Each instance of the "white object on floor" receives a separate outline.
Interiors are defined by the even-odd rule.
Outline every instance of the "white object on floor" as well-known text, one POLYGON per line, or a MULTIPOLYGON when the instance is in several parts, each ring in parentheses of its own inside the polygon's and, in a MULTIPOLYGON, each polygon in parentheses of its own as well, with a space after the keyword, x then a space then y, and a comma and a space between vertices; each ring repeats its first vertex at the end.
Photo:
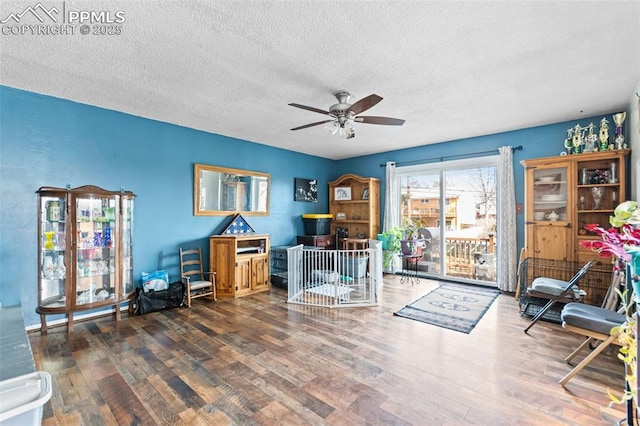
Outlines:
POLYGON ((335 297, 341 297, 349 293, 354 290, 344 285, 323 284, 322 285, 306 289, 306 291, 312 293, 324 296, 335 297))
POLYGON ((48 372, 40 371, 6 380, 0 382, 0 425, 4 426, 15 425, 40 425, 42 421, 43 406, 50 398, 52 394, 51 377, 48 372))

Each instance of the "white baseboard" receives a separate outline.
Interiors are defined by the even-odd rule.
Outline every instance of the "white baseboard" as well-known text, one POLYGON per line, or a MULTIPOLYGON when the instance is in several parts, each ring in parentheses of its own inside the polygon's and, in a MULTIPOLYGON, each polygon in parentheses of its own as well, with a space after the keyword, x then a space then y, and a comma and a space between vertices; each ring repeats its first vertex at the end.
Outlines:
MULTIPOLYGON (((74 322, 91 319, 113 314, 111 307, 109 309, 83 314, 74 313, 73 318, 74 322)), ((47 321, 47 326, 50 327, 66 324, 68 323, 68 318, 62 318, 54 320, 50 321, 47 321)), ((26 326, 26 331, 37 331, 41 329, 41 324, 35 324, 26 326)), ((128 311, 129 306, 128 305, 118 305, 121 311, 128 311)))

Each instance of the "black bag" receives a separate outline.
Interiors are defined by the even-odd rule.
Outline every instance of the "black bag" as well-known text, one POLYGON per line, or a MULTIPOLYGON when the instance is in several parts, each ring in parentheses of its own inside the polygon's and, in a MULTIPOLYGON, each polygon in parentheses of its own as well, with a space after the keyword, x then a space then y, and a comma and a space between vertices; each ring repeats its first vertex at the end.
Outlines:
POLYGON ((133 313, 141 315, 147 313, 167 309, 174 308, 182 306, 185 293, 185 286, 183 282, 179 281, 169 284, 167 289, 158 291, 152 290, 146 292, 141 288, 136 288, 136 293, 133 302, 133 313))

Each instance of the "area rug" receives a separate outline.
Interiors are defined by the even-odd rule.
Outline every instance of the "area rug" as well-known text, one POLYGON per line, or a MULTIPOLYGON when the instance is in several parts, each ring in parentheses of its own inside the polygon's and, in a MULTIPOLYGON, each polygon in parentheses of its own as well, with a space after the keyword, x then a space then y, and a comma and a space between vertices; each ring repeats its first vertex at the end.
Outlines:
POLYGON ((473 286, 442 283, 439 287, 417 300, 394 313, 395 315, 469 334, 477 324, 494 301, 501 294, 499 290, 484 288, 473 286))

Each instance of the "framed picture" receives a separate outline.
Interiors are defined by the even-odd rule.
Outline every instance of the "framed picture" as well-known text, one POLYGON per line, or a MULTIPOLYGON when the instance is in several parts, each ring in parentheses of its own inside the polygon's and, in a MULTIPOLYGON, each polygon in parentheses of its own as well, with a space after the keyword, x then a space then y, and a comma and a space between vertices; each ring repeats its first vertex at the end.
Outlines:
POLYGON ((346 220, 346 213, 342 212, 336 212, 336 220, 346 220))
POLYGON ((295 178, 294 201, 317 202, 317 180, 311 179, 295 178))
POLYGON ((368 200, 369 198, 369 189, 367 188, 365 188, 362 193, 362 199, 364 200, 368 200))
POLYGON ((339 201, 347 201, 352 199, 351 196, 351 187, 338 187, 334 188, 334 200, 339 201))

